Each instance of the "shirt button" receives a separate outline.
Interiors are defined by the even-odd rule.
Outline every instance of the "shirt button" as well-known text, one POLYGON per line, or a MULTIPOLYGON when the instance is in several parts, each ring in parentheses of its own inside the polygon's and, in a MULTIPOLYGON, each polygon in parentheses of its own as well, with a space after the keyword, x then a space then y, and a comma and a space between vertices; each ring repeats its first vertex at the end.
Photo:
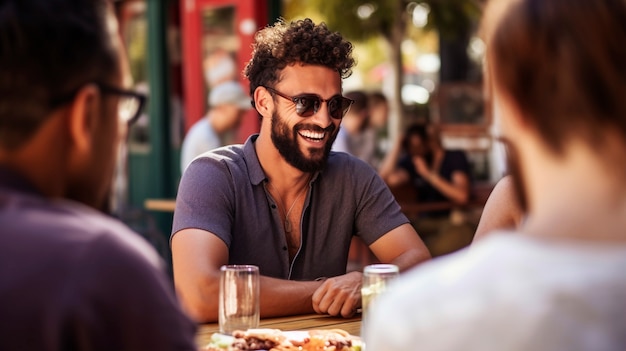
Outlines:
POLYGON ((272 209, 276 209, 276 205, 274 204, 272 204, 271 207, 272 209))

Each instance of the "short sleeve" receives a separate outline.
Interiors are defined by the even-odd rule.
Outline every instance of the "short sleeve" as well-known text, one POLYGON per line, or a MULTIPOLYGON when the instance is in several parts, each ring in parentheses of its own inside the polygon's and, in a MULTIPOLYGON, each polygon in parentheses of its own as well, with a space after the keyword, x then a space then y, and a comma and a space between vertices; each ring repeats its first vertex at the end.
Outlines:
POLYGON ((409 222, 407 218, 401 211, 401 209, 395 198, 385 183, 369 165, 358 159, 354 164, 355 170, 350 174, 359 174, 359 181, 355 189, 357 204, 355 216, 356 220, 356 235, 361 237, 366 244, 370 245, 385 234, 390 231, 401 225, 409 222))
POLYGON ((172 236, 182 229, 195 228, 210 232, 221 238, 229 246, 231 242, 235 207, 235 197, 233 180, 225 161, 215 154, 211 153, 193 161, 189 166, 181 179, 176 200, 176 206, 173 219, 172 236))

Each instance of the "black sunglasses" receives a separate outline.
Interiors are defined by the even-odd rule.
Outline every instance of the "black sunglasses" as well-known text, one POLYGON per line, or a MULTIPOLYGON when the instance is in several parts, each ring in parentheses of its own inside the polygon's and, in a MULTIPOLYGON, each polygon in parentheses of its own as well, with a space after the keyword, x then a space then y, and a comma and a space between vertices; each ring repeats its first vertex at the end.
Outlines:
POLYGON ((347 113, 354 101, 345 97, 340 95, 336 95, 326 100, 315 94, 302 94, 294 96, 290 96, 282 93, 272 88, 263 86, 263 87, 272 93, 289 100, 295 104, 296 108, 296 113, 301 117, 309 117, 314 115, 320 108, 322 103, 326 101, 330 117, 337 119, 341 119, 347 113))
MULTIPOLYGON (((117 109, 118 109, 118 118, 130 126, 138 120, 140 116, 147 99, 147 97, 143 94, 128 90, 122 89, 99 83, 95 83, 103 94, 118 95, 119 97, 117 109)), ((49 105, 53 108, 67 103, 73 100, 76 94, 82 86, 71 93, 55 99, 52 99, 49 105)))

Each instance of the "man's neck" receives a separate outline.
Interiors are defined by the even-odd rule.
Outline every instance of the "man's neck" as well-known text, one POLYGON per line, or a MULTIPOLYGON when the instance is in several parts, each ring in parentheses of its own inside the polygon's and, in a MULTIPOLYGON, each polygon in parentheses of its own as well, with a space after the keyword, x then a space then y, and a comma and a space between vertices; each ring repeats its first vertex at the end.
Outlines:
POLYGON ((576 203, 564 204, 552 208, 550 212, 531 213, 522 228, 523 233, 546 238, 552 238, 571 239, 598 242, 604 242, 626 244, 626 234, 624 230, 626 226, 626 199, 621 204, 595 203, 587 205, 585 199, 582 195, 580 198, 575 199, 576 203))
POLYGON ((67 179, 66 166, 68 159, 68 154, 65 120, 53 116, 48 119, 27 142, 16 150, 0 150, 0 164, 25 178, 42 196, 53 198, 65 196, 67 179))

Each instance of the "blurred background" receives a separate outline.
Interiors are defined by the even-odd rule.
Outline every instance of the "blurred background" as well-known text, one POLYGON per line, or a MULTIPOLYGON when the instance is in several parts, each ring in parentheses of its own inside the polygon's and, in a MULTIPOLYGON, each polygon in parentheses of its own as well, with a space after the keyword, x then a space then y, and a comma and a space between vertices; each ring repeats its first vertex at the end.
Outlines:
MULTIPOLYGON (((358 63, 352 76, 344 81, 344 91, 359 90, 384 93, 390 103, 390 113, 385 130, 387 144, 380 145, 384 151, 402 132, 404 127, 414 122, 427 122, 438 125, 445 147, 465 150, 469 158, 475 187, 487 189, 502 176, 504 169, 502 154, 492 142, 493 119, 484 102, 482 74, 483 45, 476 32, 483 4, 481 0, 124 0, 115 2, 121 32, 129 55, 136 90, 148 94, 149 102, 144 114, 132 128, 118 168, 113 197, 114 214, 150 240, 168 260, 168 241, 171 227, 172 210, 146 205, 151 199, 175 199, 180 175, 180 146, 186 131, 206 114, 210 75, 210 55, 227 53, 236 63, 236 77, 248 92, 248 85, 240 73, 250 56, 254 32, 282 17, 288 21, 308 17, 317 22, 326 22, 331 30, 339 31, 355 45, 354 56, 358 63)), ((255 111, 249 111, 237 131, 234 142, 242 142, 260 127, 255 111)))

